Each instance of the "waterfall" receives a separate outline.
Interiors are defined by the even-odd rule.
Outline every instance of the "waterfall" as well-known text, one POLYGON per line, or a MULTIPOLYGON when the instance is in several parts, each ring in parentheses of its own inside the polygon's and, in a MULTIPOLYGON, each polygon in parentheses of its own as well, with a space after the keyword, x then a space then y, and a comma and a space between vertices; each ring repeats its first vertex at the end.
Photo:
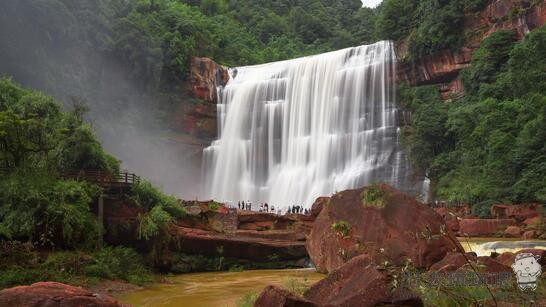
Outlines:
POLYGON ((266 202, 277 207, 300 205, 310 206, 318 196, 324 196, 350 188, 356 188, 374 182, 385 182, 407 191, 415 188, 407 159, 399 144, 400 128, 397 122, 398 110, 395 103, 395 55, 392 42, 384 41, 369 45, 350 48, 318 55, 260 65, 234 68, 230 70, 230 80, 226 86, 218 89, 218 139, 204 150, 203 183, 202 196, 222 201, 250 200, 254 202, 266 202))

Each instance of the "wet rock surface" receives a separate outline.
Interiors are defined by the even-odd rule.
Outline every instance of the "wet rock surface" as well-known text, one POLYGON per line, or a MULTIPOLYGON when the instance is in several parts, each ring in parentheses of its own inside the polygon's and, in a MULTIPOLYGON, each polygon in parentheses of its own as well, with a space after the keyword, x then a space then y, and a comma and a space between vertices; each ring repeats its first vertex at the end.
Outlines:
POLYGON ((454 236, 447 228, 441 217, 433 210, 421 204, 411 197, 387 185, 379 185, 381 198, 375 205, 362 199, 368 188, 343 191, 331 197, 313 224, 313 228, 306 243, 307 250, 318 271, 323 272, 329 272, 339 267, 352 258, 362 254, 367 255, 377 263, 388 261, 393 264, 402 265, 410 261, 418 268, 427 268, 441 259, 448 253, 462 248, 454 236))

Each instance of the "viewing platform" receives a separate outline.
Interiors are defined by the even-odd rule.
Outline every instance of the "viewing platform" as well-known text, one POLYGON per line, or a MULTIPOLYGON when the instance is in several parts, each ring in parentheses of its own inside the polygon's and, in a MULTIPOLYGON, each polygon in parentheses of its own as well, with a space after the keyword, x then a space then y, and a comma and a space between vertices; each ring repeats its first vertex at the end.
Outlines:
POLYGON ((121 191, 130 190, 135 185, 139 185, 141 178, 133 173, 123 172, 112 173, 98 170, 69 170, 61 173, 61 177, 78 181, 86 181, 98 185, 106 191, 113 191, 117 190, 121 191))

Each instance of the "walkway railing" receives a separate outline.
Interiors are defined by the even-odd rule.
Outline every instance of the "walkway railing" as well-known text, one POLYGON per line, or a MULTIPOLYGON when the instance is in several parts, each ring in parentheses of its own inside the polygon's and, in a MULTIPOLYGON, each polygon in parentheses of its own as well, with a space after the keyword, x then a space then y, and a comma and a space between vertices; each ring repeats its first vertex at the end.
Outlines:
POLYGON ((70 170, 62 173, 61 176, 64 178, 91 182, 103 186, 127 186, 138 185, 140 182, 140 177, 132 173, 124 172, 113 173, 97 170, 70 170))

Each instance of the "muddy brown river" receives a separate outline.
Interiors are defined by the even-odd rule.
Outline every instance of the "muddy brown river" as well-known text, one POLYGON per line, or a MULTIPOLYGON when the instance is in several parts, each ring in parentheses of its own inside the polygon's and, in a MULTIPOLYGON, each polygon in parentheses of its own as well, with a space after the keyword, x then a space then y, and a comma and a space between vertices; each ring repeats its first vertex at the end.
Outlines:
POLYGON ((135 306, 151 306, 194 307, 235 307, 239 299, 247 293, 258 293, 267 285, 285 286, 289 282, 296 282, 310 285, 325 277, 325 275, 316 273, 314 269, 297 269, 293 270, 260 270, 237 272, 217 272, 184 274, 169 278, 170 284, 160 284, 149 286, 143 289, 115 297, 120 301, 135 306))
MULTIPOLYGON (((318 273, 313 269, 297 269, 293 270, 261 270, 237 272, 216 272, 183 274, 169 278, 170 283, 152 285, 140 290, 115 297, 122 302, 137 306, 205 307, 235 307, 240 298, 249 293, 259 293, 267 285, 285 286, 290 282, 297 282, 308 286, 322 279, 326 276, 318 273)), ((474 251, 480 256, 490 255, 491 252, 514 252, 526 248, 535 248, 546 249, 546 241, 520 241, 516 239, 490 238, 475 238, 471 239, 459 238, 459 240, 466 251, 474 251)))

